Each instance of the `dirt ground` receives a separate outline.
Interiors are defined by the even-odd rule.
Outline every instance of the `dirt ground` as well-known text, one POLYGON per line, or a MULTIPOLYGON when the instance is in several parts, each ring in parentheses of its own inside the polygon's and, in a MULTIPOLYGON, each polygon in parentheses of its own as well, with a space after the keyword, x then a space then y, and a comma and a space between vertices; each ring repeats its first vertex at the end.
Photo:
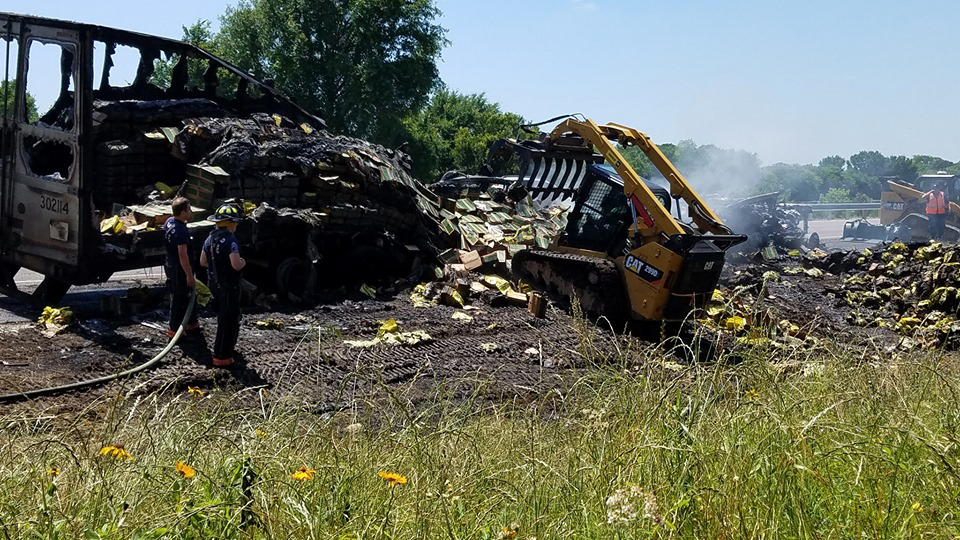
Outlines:
POLYGON ((846 319, 851 310, 843 301, 839 290, 847 276, 824 273, 822 277, 810 277, 806 275, 788 275, 783 273, 785 268, 798 266, 791 263, 765 263, 734 266, 723 281, 730 290, 740 285, 748 286, 756 296, 755 310, 770 310, 776 319, 790 321, 816 337, 827 338, 845 345, 855 347, 871 344, 878 346, 890 346, 898 341, 899 335, 886 328, 865 328, 851 325, 846 319), (764 287, 765 294, 759 294, 764 272, 777 272, 781 276, 775 281, 767 281, 764 287))
MULTIPOLYGON (((211 348, 216 320, 209 311, 202 312, 203 337, 186 335, 160 364, 125 381, 34 400, 34 406, 53 411, 77 408, 98 397, 120 391, 128 395, 140 395, 167 388, 184 391, 191 385, 205 390, 232 391, 266 389, 269 393, 293 396, 319 411, 343 407, 385 385, 403 387, 410 402, 431 398, 441 386, 453 398, 477 394, 490 398, 539 395, 557 383, 571 367, 583 365, 582 339, 568 314, 551 308, 544 319, 533 318, 524 308, 479 306, 466 312, 474 319, 468 322, 452 319, 455 309, 443 305, 416 308, 404 294, 386 301, 347 301, 295 313, 254 311, 243 316, 237 364, 229 369, 211 369, 211 348), (344 341, 375 339, 382 320, 396 319, 401 331, 423 330, 433 339, 420 344, 358 348, 344 341), (279 321, 280 328, 261 328, 257 321, 279 321)), ((0 394, 59 385, 121 371, 150 359, 167 343, 162 331, 164 311, 160 308, 133 322, 101 317, 93 311, 78 311, 76 322, 64 332, 50 338, 31 323, 0 324, 0 394)), ((591 347, 608 352, 614 351, 612 336, 587 326, 591 347)))
MULTIPOLYGON (((639 349, 657 339, 656 332, 635 332, 638 337, 610 334, 593 325, 579 324, 570 314, 551 307, 543 319, 533 318, 524 307, 491 307, 480 302, 465 311, 441 305, 414 307, 405 291, 390 299, 339 302, 299 311, 250 311, 245 314, 238 346, 238 363, 230 369, 211 369, 211 347, 216 325, 211 312, 202 310, 203 336, 186 336, 158 366, 124 380, 88 389, 40 398, 29 405, 50 412, 80 408, 100 397, 121 394, 133 397, 164 389, 184 391, 192 385, 205 391, 248 392, 255 402, 258 390, 298 399, 317 411, 335 410, 375 394, 382 388, 403 388, 403 399, 414 402, 433 399, 438 391, 453 399, 475 396, 492 399, 535 397, 556 386, 588 363, 584 354, 587 341, 596 355, 613 357, 624 342, 636 341, 639 349), (396 319, 401 331, 425 330, 432 340, 420 344, 360 348, 344 343, 350 340, 374 339, 382 320, 396 319), (468 322, 452 318, 458 310, 474 318, 468 322), (269 320, 279 322, 274 328, 263 328, 256 323, 269 320)), ((165 346, 163 305, 142 316, 124 319, 101 316, 94 300, 79 304, 75 324, 53 338, 42 334, 34 323, 18 322, 0 324, 0 394, 64 384, 123 371, 153 357, 165 346)), ((795 261, 771 264, 738 263, 725 270, 723 285, 728 294, 737 289, 753 296, 753 310, 767 310, 776 320, 788 320, 813 336, 844 346, 881 348, 896 343, 898 335, 889 329, 855 327, 846 321, 849 310, 836 293, 844 277, 825 273, 821 278, 783 273, 795 261), (761 289, 763 272, 776 271, 781 276, 761 289)), ((31 308, 17 307, 23 317, 36 317, 31 308)))

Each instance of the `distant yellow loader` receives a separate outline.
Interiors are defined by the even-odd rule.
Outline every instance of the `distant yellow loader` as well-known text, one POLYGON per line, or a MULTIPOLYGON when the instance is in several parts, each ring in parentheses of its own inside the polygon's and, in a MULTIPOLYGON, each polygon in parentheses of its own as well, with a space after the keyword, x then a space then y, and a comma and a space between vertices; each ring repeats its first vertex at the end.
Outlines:
POLYGON ((948 242, 960 242, 960 206, 955 202, 957 193, 955 188, 956 176, 942 173, 919 176, 914 185, 887 179, 881 198, 880 223, 887 228, 887 238, 896 237, 905 242, 930 240, 929 223, 925 213, 926 202, 922 199, 923 194, 932 189, 937 182, 946 182, 949 201, 947 212, 945 232, 941 240, 948 242))

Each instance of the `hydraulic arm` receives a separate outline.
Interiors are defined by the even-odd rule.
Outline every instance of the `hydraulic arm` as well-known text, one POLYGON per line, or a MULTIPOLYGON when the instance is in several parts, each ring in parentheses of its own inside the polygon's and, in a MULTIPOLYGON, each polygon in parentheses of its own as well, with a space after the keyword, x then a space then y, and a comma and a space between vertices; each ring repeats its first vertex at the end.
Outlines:
POLYGON ((686 232, 661 204, 617 149, 613 141, 623 146, 636 146, 646 155, 669 183, 672 198, 685 200, 689 210, 689 216, 697 226, 700 232, 721 235, 728 235, 733 233, 705 203, 680 173, 648 136, 634 129, 613 123, 601 126, 589 119, 581 120, 567 118, 554 129, 549 136, 549 140, 555 140, 565 133, 574 132, 598 149, 608 164, 612 165, 624 182, 624 193, 634 204, 634 209, 641 214, 633 231, 647 238, 665 235, 670 236, 686 232))
POLYGON ((719 279, 726 249, 745 240, 743 235, 734 235, 701 198, 657 146, 642 132, 617 124, 598 125, 590 120, 567 117, 540 141, 544 151, 553 155, 592 156, 594 147, 622 181, 623 199, 619 197, 619 182, 594 179, 579 186, 565 234, 548 248, 522 250, 513 259, 513 271, 534 286, 560 297, 576 297, 584 312, 604 315, 613 321, 627 317, 640 320, 685 320, 694 309, 703 307, 710 298, 719 279), (685 201, 691 224, 671 215, 668 202, 657 198, 649 185, 633 169, 618 150, 617 145, 636 146, 646 155, 670 184, 669 197, 685 201))

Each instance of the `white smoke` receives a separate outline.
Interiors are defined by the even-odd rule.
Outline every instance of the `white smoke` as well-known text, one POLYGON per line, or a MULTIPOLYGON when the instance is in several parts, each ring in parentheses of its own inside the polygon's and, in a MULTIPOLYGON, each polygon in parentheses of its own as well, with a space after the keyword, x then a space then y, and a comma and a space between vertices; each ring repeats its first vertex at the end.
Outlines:
POLYGON ((760 161, 756 154, 740 150, 724 149, 711 145, 697 146, 689 141, 682 141, 677 147, 677 154, 674 164, 690 185, 703 197, 736 198, 749 196, 763 175, 760 161))

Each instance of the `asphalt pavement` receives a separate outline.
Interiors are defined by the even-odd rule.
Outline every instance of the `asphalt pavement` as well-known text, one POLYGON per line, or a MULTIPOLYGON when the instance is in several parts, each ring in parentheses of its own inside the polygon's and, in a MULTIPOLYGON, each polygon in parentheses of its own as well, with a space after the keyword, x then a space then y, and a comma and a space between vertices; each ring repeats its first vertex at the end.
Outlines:
POLYGON ((841 240, 843 231, 843 226, 849 220, 845 219, 837 219, 833 220, 822 220, 810 221, 808 229, 810 233, 816 232, 820 237, 822 243, 829 249, 843 249, 848 250, 861 249, 879 244, 879 241, 859 241, 841 240))
MULTIPOLYGON (((101 284, 75 286, 70 289, 61 304, 70 306, 77 310, 94 311, 99 309, 101 297, 105 295, 123 295, 130 288, 142 285, 153 286, 163 285, 165 279, 163 267, 148 268, 119 272, 113 275, 108 282, 101 284)), ((38 309, 13 298, 0 295, 0 324, 32 322, 36 320, 38 309)), ((31 293, 41 282, 44 276, 35 272, 23 269, 14 277, 20 291, 31 293)))

